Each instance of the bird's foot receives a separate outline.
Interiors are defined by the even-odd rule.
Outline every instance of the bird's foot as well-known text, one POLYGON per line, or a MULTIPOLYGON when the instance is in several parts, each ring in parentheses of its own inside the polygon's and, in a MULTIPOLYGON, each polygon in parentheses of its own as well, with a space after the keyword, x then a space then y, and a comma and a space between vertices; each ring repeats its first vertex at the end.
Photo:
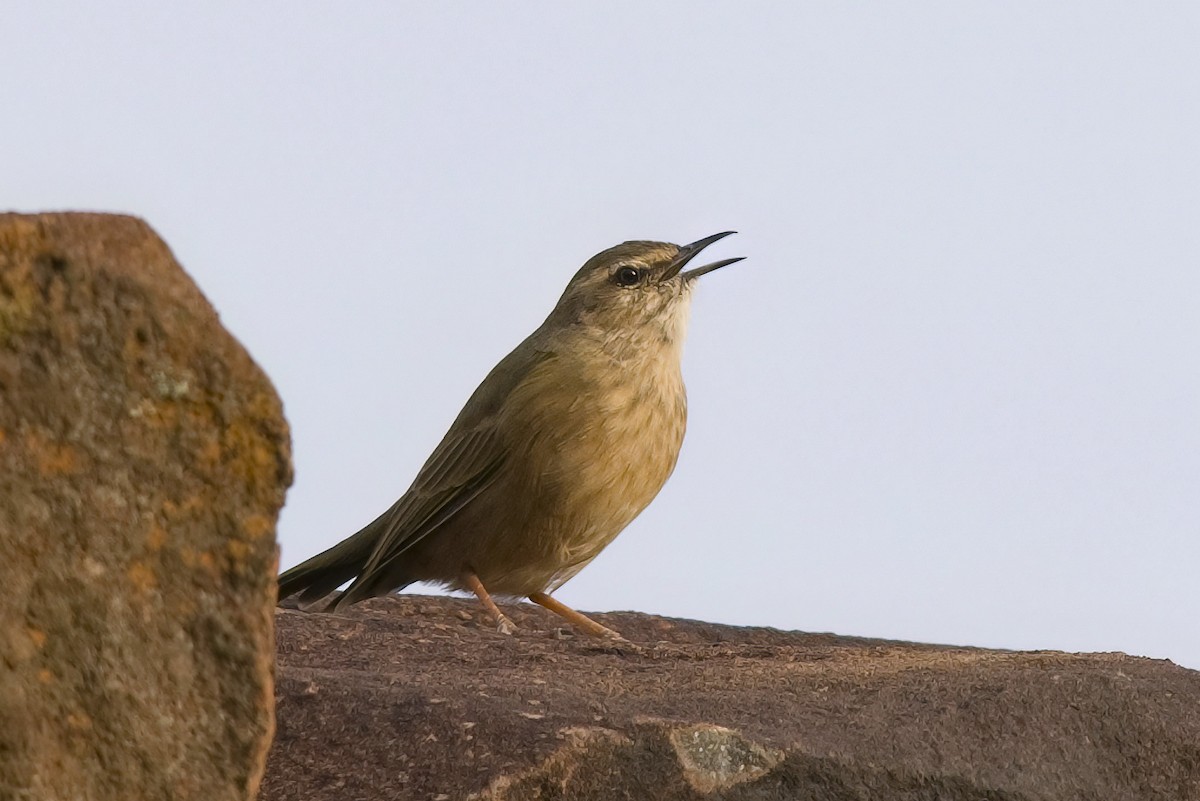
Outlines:
POLYGON ((530 600, 562 617, 571 623, 574 627, 595 638, 609 639, 619 642, 627 642, 619 633, 589 618, 585 615, 563 604, 545 593, 534 593, 528 596, 530 600))
POLYGON ((463 586, 471 590, 478 598, 487 612, 496 623, 496 629, 501 633, 507 635, 513 634, 517 628, 513 622, 499 609, 476 574, 470 568, 464 568, 460 578, 463 586))
POLYGON ((598 624, 598 630, 593 636, 609 639, 621 643, 628 643, 630 642, 618 632, 598 624))

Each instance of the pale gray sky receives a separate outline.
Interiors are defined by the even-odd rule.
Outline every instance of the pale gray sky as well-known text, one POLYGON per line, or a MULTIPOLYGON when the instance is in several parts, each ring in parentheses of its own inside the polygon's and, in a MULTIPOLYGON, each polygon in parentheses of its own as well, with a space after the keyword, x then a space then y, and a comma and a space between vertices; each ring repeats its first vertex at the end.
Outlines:
POLYGON ((685 363, 692 419, 678 469, 657 502, 558 597, 585 610, 629 609, 742 624, 1021 649, 1120 650, 1200 666, 1200 321, 1200 4, 1088 3, 539 3, 9 4, 0 14, 6 40, 0 51, 0 205, 14 210, 91 209, 134 213, 150 221, 279 388, 293 429, 297 478, 279 526, 285 566, 348 536, 397 498, 487 369, 542 320, 579 264, 599 249, 633 237, 685 242, 729 228, 741 231, 711 252, 750 259, 705 279, 695 307, 685 363))

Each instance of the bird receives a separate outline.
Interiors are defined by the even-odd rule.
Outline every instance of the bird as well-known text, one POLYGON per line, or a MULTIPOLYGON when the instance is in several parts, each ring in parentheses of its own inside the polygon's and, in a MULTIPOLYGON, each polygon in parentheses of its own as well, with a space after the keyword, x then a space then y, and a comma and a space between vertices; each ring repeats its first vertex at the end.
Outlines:
POLYGON ((687 399, 680 365, 692 294, 700 277, 745 258, 729 258, 684 270, 703 249, 736 232, 725 231, 682 246, 658 241, 626 241, 594 255, 574 275, 544 322, 494 367, 471 396, 409 488, 390 508, 348 538, 278 576, 278 599, 300 592, 300 605, 312 605, 349 581, 350 585, 323 608, 328 611, 394 592, 420 580, 475 594, 501 633, 512 634, 516 628, 492 598, 527 599, 557 614, 587 635, 621 640, 620 634, 554 599, 551 594, 593 560, 655 498, 675 468, 686 429, 687 399))

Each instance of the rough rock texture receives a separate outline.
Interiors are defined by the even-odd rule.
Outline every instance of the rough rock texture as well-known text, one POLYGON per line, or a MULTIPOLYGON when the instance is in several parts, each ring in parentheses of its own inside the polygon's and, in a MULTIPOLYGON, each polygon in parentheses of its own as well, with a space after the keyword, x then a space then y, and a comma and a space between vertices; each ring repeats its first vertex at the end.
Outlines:
POLYGON ((291 476, 288 430, 272 387, 149 227, 135 218, 93 214, 0 215, 0 782, 2 799, 246 799, 256 791, 273 726, 272 681, 275 519, 291 476))
POLYGON ((1113 654, 1019 653, 943 647, 723 626, 627 613, 597 615, 637 645, 612 645, 567 634, 548 613, 524 603, 506 610, 522 630, 510 638, 491 631, 473 601, 415 596, 383 598, 334 614, 278 610, 278 731, 263 787, 264 801, 311 801, 317 799, 461 799, 475 792, 479 801, 535 801, 539 799, 855 799, 991 799, 1200 799, 1200 674, 1165 662, 1113 654))

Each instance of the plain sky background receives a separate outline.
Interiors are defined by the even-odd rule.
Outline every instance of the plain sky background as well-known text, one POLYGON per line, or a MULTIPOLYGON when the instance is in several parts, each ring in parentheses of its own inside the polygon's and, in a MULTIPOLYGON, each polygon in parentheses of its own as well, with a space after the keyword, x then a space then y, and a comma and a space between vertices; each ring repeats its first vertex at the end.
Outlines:
POLYGON ((735 228, 709 255, 749 259, 702 280, 685 355, 691 425, 677 471, 657 501, 557 597, 584 610, 628 609, 741 624, 1014 649, 1118 650, 1200 666, 1200 4, 1080 2, 932 3, 22 3, 0 9, 0 204, 15 211, 82 209, 136 213, 154 226, 281 392, 293 430, 296 478, 278 529, 285 567, 336 542, 385 509, 404 489, 485 372, 544 318, 573 272, 592 253, 629 238, 687 241, 735 228))

